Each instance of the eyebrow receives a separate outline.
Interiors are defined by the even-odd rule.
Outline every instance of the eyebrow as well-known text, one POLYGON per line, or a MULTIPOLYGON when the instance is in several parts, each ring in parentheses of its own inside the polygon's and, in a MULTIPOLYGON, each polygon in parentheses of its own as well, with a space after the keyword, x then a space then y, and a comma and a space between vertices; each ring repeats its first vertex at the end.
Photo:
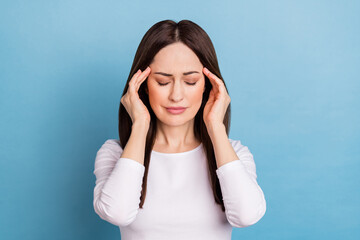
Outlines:
MULTIPOLYGON (((160 72, 156 72, 153 74, 157 74, 165 76, 172 76, 174 75, 166 73, 160 72)), ((186 76, 187 75, 189 75, 195 73, 200 73, 197 71, 190 71, 189 72, 185 72, 182 74, 186 76)))

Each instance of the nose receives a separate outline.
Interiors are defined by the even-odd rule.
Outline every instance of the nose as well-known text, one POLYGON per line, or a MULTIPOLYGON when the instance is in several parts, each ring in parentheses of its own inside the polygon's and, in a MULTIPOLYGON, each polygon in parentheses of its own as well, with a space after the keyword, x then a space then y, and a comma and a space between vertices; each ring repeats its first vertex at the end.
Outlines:
POLYGON ((183 99, 184 95, 184 90, 182 86, 181 87, 181 82, 179 81, 175 81, 175 82, 172 89, 170 94, 169 96, 170 100, 175 102, 179 102, 183 99))

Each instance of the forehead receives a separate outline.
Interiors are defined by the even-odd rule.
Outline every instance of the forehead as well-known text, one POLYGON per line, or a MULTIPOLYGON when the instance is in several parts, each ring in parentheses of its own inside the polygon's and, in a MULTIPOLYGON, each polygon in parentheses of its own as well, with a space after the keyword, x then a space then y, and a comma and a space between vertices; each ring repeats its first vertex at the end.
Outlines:
POLYGON ((150 66, 153 70, 158 70, 170 72, 185 71, 189 71, 195 69, 201 69, 202 65, 196 54, 187 46, 181 42, 177 42, 169 45, 163 48, 156 54, 152 63, 150 66))

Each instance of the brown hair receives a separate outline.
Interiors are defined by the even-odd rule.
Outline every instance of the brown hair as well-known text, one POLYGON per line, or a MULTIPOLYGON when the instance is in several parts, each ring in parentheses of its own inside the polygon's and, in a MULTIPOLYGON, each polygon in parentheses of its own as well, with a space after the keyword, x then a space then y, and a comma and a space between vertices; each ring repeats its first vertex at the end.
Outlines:
MULTIPOLYGON (((188 46, 197 56, 202 64, 218 77, 222 79, 217 59, 216 53, 210 38, 204 30, 197 24, 189 20, 182 20, 177 23, 171 20, 164 20, 155 24, 146 32, 141 41, 136 52, 134 59, 122 96, 127 92, 129 82, 138 69, 145 70, 146 67, 151 64, 155 56, 163 47, 176 42, 181 42, 188 46)), ((204 107, 209 97, 212 85, 205 74, 205 89, 203 96, 201 107, 195 117, 194 126, 194 134, 196 138, 202 142, 208 161, 208 170, 209 178, 213 191, 215 202, 221 206, 222 211, 225 211, 219 180, 216 173, 217 166, 213 146, 205 124, 203 120, 203 113, 204 107)), ((148 168, 149 167, 151 152, 155 141, 155 137, 157 128, 156 123, 156 117, 150 105, 148 96, 145 91, 147 84, 142 84, 138 91, 139 96, 150 113, 151 119, 146 139, 144 161, 145 171, 142 186, 141 199, 139 207, 142 208, 146 196, 148 168)), ((119 121, 118 128, 120 140, 120 144, 123 149, 126 145, 130 136, 132 127, 132 121, 124 106, 120 102, 119 111, 119 121)), ((229 103, 223 122, 225 126, 227 135, 229 133, 230 123, 230 111, 231 107, 229 103)))

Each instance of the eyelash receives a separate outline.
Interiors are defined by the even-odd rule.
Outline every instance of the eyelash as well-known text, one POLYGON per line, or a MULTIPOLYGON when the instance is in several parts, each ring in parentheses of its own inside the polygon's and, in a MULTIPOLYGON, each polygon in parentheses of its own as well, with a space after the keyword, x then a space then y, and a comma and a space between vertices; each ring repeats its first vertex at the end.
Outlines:
MULTIPOLYGON (((194 83, 190 83, 186 82, 187 84, 192 86, 196 84, 196 82, 194 83)), ((168 83, 163 84, 158 82, 158 83, 160 86, 164 86, 168 84, 168 83)))

